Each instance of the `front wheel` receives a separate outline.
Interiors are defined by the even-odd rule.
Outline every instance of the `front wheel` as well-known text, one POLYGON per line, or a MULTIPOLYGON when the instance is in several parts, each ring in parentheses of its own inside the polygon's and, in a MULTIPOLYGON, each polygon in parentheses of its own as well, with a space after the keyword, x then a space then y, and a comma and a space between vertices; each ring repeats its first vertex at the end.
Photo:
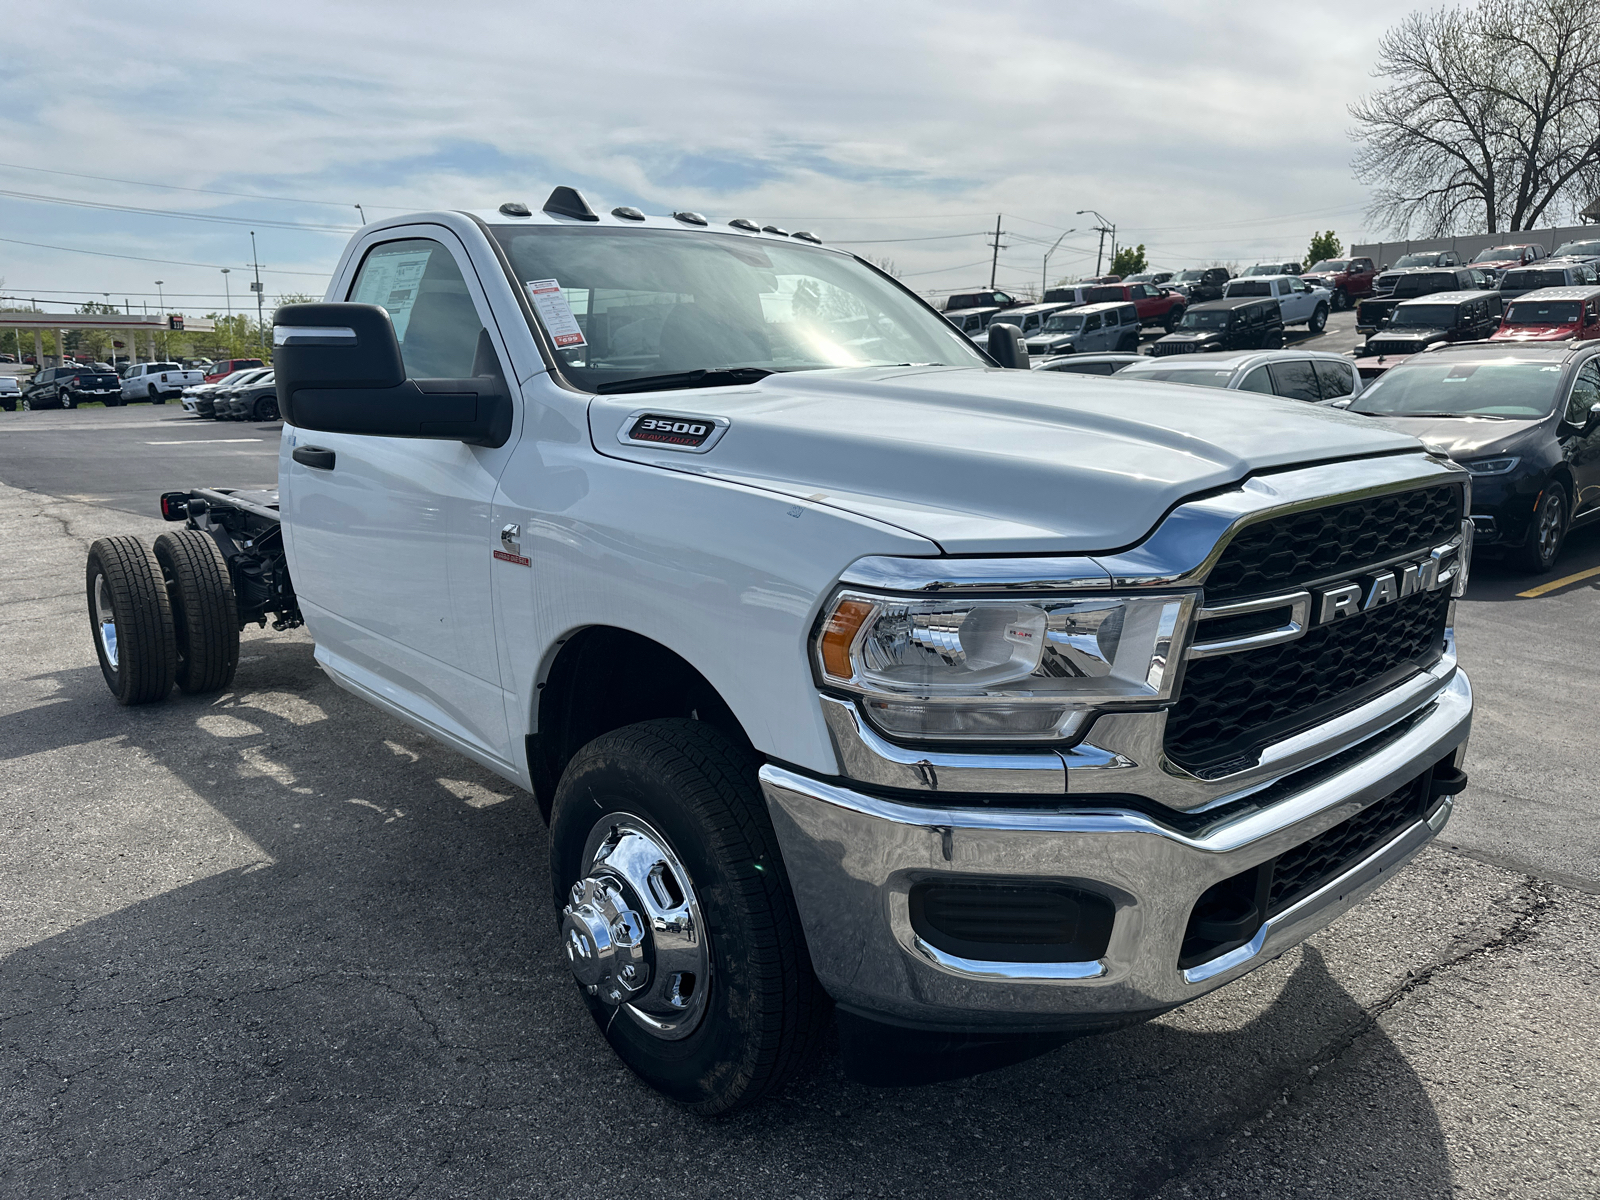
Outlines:
POLYGON ((1522 550, 1523 565, 1532 573, 1543 574, 1553 569, 1562 547, 1567 529, 1568 506, 1565 488, 1559 482, 1553 482, 1546 487, 1536 509, 1528 543, 1522 550))
POLYGON ((276 396, 269 395, 263 397, 257 401, 252 418, 258 421, 276 421, 279 417, 279 411, 276 396))
POLYGON ((1342 289, 1336 289, 1333 294, 1332 299, 1332 304, 1334 311, 1343 311, 1351 306, 1352 303, 1346 291, 1342 289))
POLYGON ((1181 323, 1184 312, 1183 307, 1178 307, 1169 311, 1164 323, 1164 329, 1166 333, 1171 334, 1178 328, 1181 323))
POLYGON ((1329 311, 1326 305, 1318 304, 1308 323, 1308 329, 1313 335, 1321 333, 1325 329, 1329 315, 1329 311))
POLYGON ((759 787, 753 757, 728 737, 698 720, 663 719, 638 723, 599 737, 579 751, 563 774, 551 808, 552 881, 564 949, 581 997, 602 1033, 627 1065, 659 1092, 701 1114, 721 1113, 752 1103, 796 1075, 818 1047, 830 1006, 812 971, 797 911, 759 787))

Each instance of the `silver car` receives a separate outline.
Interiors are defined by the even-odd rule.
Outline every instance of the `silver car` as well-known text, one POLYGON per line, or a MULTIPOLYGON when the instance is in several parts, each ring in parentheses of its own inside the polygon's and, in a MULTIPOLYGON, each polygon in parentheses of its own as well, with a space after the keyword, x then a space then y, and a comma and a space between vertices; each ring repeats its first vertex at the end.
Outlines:
POLYGON ((1252 391, 1316 403, 1332 404, 1359 395, 1362 385, 1353 361, 1346 356, 1325 352, 1286 349, 1265 351, 1230 351, 1148 359, 1117 372, 1116 378, 1152 382, 1167 382, 1214 388, 1252 391))

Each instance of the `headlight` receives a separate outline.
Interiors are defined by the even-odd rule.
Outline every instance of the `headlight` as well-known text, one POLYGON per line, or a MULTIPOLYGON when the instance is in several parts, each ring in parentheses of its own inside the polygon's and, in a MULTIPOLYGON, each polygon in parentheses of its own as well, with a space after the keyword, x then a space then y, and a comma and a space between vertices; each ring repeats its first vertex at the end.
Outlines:
POLYGON ((831 602, 814 642, 815 658, 823 685, 857 694, 869 719, 887 734, 910 738, 1013 740, 1050 740, 1074 736, 1098 709, 1163 703, 1171 698, 1194 603, 1194 595, 963 600, 910 600, 843 590, 831 602))
POLYGON ((1461 464, 1471 473, 1475 475, 1499 475, 1507 473, 1514 469, 1519 462, 1519 458, 1514 456, 1506 456, 1465 462, 1461 464))

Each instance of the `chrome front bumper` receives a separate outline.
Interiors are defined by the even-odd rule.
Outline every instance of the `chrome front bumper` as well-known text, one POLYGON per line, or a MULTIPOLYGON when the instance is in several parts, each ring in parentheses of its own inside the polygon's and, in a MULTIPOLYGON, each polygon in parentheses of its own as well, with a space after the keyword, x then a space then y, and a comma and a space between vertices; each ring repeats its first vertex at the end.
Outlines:
POLYGON ((1123 1015, 1160 1011, 1196 998, 1281 954, 1357 903, 1429 841, 1447 821, 1453 803, 1447 798, 1423 820, 1404 828, 1315 891, 1264 924, 1250 944, 1184 971, 1176 965, 1194 902, 1212 885, 1260 864, 1333 827, 1464 747, 1470 731, 1472 695, 1466 675, 1454 669, 1398 736, 1383 739, 1376 750, 1292 794, 1186 834, 1142 812, 1116 807, 1037 807, 970 807, 948 791, 924 805, 882 799, 768 764, 760 774, 819 979, 838 1002, 859 1013, 923 1028, 1045 1030, 1104 1023, 1123 1015), (1063 880, 1109 897, 1116 909, 1109 947, 1100 960, 1069 963, 1007 963, 953 958, 922 941, 911 927, 908 895, 913 884, 946 876, 1063 880))

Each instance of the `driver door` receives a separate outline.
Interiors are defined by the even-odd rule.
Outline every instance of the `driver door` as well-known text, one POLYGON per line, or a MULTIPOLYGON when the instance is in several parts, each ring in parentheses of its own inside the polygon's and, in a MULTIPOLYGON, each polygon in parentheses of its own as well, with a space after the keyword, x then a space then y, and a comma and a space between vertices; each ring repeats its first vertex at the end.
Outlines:
POLYGON ((1591 413, 1591 408, 1600 402, 1600 363, 1591 358, 1580 367, 1567 399, 1560 434, 1561 448, 1574 477, 1573 517, 1577 518, 1600 510, 1600 417, 1591 413))
MULTIPOLYGON (((495 449, 455 441, 302 431, 285 426, 283 515, 297 591, 324 664, 377 700, 423 719, 471 754, 502 763, 515 762, 502 699, 491 602, 492 552, 499 543, 491 527, 493 490, 517 439, 495 449), (321 466, 294 458, 294 449, 314 447, 334 452, 321 466)), ((516 400, 501 365, 509 359, 474 268, 458 238, 440 226, 418 226, 375 233, 343 298, 386 308, 395 329, 408 379, 455 380, 491 375, 516 400)))

